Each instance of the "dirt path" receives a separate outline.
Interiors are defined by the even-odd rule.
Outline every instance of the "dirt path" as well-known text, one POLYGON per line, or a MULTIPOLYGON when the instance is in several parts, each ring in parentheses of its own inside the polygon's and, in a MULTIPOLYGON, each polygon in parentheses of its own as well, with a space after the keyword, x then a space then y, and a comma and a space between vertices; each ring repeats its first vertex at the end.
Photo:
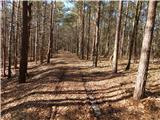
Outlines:
MULTIPOLYGON (((160 117, 158 114, 160 109, 157 105, 159 101, 160 81, 154 76, 158 75, 160 66, 158 65, 152 65, 150 72, 150 80, 147 85, 147 89, 151 90, 148 93, 155 102, 155 109, 150 112, 148 107, 145 115, 143 112, 146 108, 144 107, 146 103, 143 101, 139 104, 136 105, 138 106, 135 110, 135 104, 132 102, 130 102, 133 91, 135 75, 136 75, 136 64, 131 71, 127 72, 123 71, 124 63, 119 64, 120 69, 118 74, 112 74, 109 62, 103 61, 99 63, 99 67, 95 68, 92 68, 92 62, 79 60, 75 55, 68 52, 62 52, 62 51, 52 59, 50 64, 36 65, 32 63, 29 63, 29 77, 26 84, 18 84, 16 76, 11 80, 2 79, 2 90, 1 94, 2 98, 2 120, 19 120, 23 119, 28 120, 90 120, 100 120, 123 119, 137 119, 136 115, 137 116, 145 117, 147 113, 149 119, 153 117, 152 115, 156 115, 155 118, 160 117)), ((146 100, 151 100, 147 98, 146 100)))

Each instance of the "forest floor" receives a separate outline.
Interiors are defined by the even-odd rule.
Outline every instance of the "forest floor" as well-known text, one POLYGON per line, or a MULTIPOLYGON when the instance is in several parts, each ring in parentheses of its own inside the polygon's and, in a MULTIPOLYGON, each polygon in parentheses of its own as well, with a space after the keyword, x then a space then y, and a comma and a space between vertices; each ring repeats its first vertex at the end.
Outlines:
POLYGON ((32 62, 29 63, 29 68, 28 70, 29 76, 26 83, 22 84, 18 84, 17 76, 15 75, 12 79, 8 80, 6 78, 2 78, 1 85, 1 114, 2 120, 160 120, 160 63, 151 63, 149 69, 149 75, 147 83, 146 92, 146 97, 138 102, 132 100, 133 91, 136 77, 138 63, 131 65, 132 70, 128 71, 123 71, 126 65, 126 61, 119 61, 118 74, 113 74, 111 71, 110 61, 104 60, 100 61, 97 68, 92 68, 92 61, 80 60, 77 58, 75 54, 60 51, 59 54, 55 55, 51 60, 51 64, 36 64, 32 62))

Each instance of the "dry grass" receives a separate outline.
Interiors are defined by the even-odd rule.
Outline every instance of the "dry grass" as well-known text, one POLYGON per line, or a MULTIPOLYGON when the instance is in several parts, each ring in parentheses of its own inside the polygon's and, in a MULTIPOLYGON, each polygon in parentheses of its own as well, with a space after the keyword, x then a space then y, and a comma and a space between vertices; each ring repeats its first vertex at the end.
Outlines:
POLYGON ((132 96, 135 80, 137 68, 138 63, 131 65, 132 69, 129 71, 124 71, 126 63, 125 59, 119 63, 119 74, 111 74, 111 67, 109 61, 100 61, 98 68, 92 68, 92 61, 82 61, 77 58, 76 55, 66 52, 62 52, 52 58, 51 64, 36 65, 33 63, 29 63, 29 77, 26 84, 18 84, 16 75, 13 79, 9 80, 3 78, 2 81, 1 102, 2 108, 1 112, 2 120, 49 120, 53 119, 58 120, 94 120, 98 119, 103 120, 131 120, 142 120, 140 119, 149 120, 153 119, 156 120, 160 119, 160 64, 156 63, 150 64, 149 77, 147 84, 147 97, 139 102, 132 101, 132 96), (94 113, 90 104, 90 100, 89 96, 93 96, 101 111, 102 115, 97 118, 94 113))

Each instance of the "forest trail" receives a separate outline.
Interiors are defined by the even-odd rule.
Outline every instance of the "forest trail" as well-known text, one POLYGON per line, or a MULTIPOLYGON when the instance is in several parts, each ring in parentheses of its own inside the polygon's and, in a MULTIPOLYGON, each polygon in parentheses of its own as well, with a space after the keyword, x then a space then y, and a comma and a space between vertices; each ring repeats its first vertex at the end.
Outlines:
POLYGON ((159 69, 160 66, 156 65, 152 66, 150 74, 150 80, 147 84, 147 87, 150 87, 151 98, 149 99, 154 99, 155 103, 154 109, 156 108, 152 114, 148 111, 144 114, 146 103, 145 101, 138 103, 138 107, 132 107, 135 106, 131 101, 131 97, 133 93, 133 89, 136 72, 135 68, 128 72, 124 72, 123 69, 125 64, 121 62, 119 66, 120 72, 117 74, 112 74, 110 64, 106 61, 102 61, 99 63, 99 67, 95 68, 92 67, 92 62, 90 61, 81 60, 74 54, 68 52, 60 51, 57 55, 53 56, 50 64, 36 65, 33 63, 29 63, 29 77, 25 84, 18 84, 16 75, 12 80, 2 80, 2 90, 1 94, 2 100, 2 120, 10 119, 12 118, 16 119, 26 118, 26 120, 30 120, 34 118, 34 120, 93 120, 100 119, 104 120, 117 119, 121 119, 122 116, 131 119, 137 119, 137 116, 139 116, 151 118, 153 114, 159 117, 158 114, 159 110, 158 103, 160 102, 159 97, 160 85, 159 81, 155 75, 158 75, 159 69))

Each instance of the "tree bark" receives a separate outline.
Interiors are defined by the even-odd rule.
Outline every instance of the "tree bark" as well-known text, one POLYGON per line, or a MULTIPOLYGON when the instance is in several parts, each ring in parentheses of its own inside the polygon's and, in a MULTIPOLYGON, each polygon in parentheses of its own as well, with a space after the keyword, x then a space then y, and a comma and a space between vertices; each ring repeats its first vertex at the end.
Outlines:
POLYGON ((91 10, 91 6, 89 6, 88 9, 88 32, 87 45, 87 61, 89 59, 90 45, 90 24, 91 10))
POLYGON ((139 18, 141 9, 142 3, 141 1, 137 1, 136 5, 137 3, 136 8, 136 12, 133 25, 133 31, 132 36, 129 43, 129 53, 128 62, 126 68, 126 70, 129 70, 130 68, 132 54, 134 42, 136 41, 136 36, 137 38, 136 33, 136 32, 138 29, 139 18))
POLYGON ((119 3, 119 11, 117 21, 116 29, 115 42, 114 46, 113 59, 113 71, 112 69, 113 73, 117 73, 118 58, 118 51, 119 45, 120 35, 121 21, 122 14, 123 2, 124 1, 120 0, 119 3))
POLYGON ((81 59, 84 59, 84 47, 85 49, 84 44, 84 36, 85 22, 85 4, 83 0, 83 7, 82 11, 83 9, 82 18, 82 29, 81 33, 82 37, 81 44, 81 59))
POLYGON ((23 1, 23 20, 22 35, 21 45, 21 49, 20 53, 21 51, 20 61, 19 76, 19 83, 25 83, 26 79, 27 69, 28 55, 29 39, 29 28, 28 30, 29 26, 29 18, 28 16, 29 12, 28 14, 29 10, 28 1, 23 1))
POLYGON ((37 13, 35 14, 37 14, 36 18, 37 16, 36 20, 37 18, 36 23, 36 27, 35 40, 35 62, 37 65, 37 61, 39 60, 39 43, 40 39, 39 41, 40 37, 39 33, 40 29, 40 19, 39 21, 40 17, 39 18, 40 10, 40 3, 41 2, 37 1, 37 13))
POLYGON ((37 65, 37 58, 38 54, 37 56, 38 49, 37 51, 38 45, 38 19, 36 23, 36 28, 35 41, 35 62, 37 65))
POLYGON ((76 25, 76 32, 77 30, 76 35, 76 48, 77 46, 76 51, 78 57, 79 55, 79 42, 78 31, 79 33, 78 24, 78 20, 77 18, 76 25))
POLYGON ((149 5, 148 12, 147 21, 144 34, 142 46, 140 59, 140 63, 139 64, 137 77, 135 87, 133 98, 136 100, 138 100, 143 97, 144 97, 145 89, 146 82, 147 78, 149 63, 150 54, 151 46, 153 35, 154 25, 155 21, 156 11, 157 1, 153 1, 151 0, 149 1, 149 5))
POLYGON ((46 17, 46 2, 44 5, 44 14, 43 23, 42 30, 43 28, 42 32, 43 31, 42 35, 43 33, 42 37, 41 50, 41 56, 40 54, 41 60, 40 58, 41 64, 42 64, 44 60, 44 46, 45 36, 46 32, 45 34, 46 28, 45 30, 46 17))
POLYGON ((113 13, 112 8, 113 10, 113 1, 110 1, 109 15, 108 21, 107 32, 106 42, 105 46, 105 50, 104 57, 107 57, 110 51, 109 52, 110 48, 109 50, 110 42, 110 32, 111 18, 113 13))
POLYGON ((127 1, 126 12, 125 17, 124 24, 122 32, 122 35, 120 47, 120 57, 123 57, 123 52, 124 52, 123 48, 124 40, 126 34, 126 30, 127 20, 129 7, 129 1, 127 1))
POLYGON ((0 25, 4 26, 0 29, 2 29, 3 40, 2 43, 2 47, 3 61, 3 76, 6 77, 6 26, 7 28, 6 23, 6 10, 5 9, 6 5, 5 1, 2 1, 2 24, 0 25))
POLYGON ((11 55, 12 41, 14 37, 14 23, 13 25, 14 20, 15 8, 15 1, 13 1, 12 11, 11 20, 11 25, 10 38, 8 44, 8 79, 11 78, 11 63, 12 65, 11 61, 12 63, 11 58, 12 60, 11 56, 11 55))
POLYGON ((50 38, 48 47, 47 58, 47 63, 50 63, 51 51, 52 51, 53 41, 53 8, 54 10, 53 4, 55 3, 52 2, 51 10, 51 14, 50 27, 50 38))
POLYGON ((15 42, 15 47, 14 48, 15 52, 14 57, 14 68, 17 69, 18 59, 18 47, 19 33, 20 30, 19 29, 20 25, 19 20, 20 15, 19 17, 20 9, 20 0, 18 3, 17 15, 16 18, 17 16, 16 22, 17 20, 16 29, 15 42))
POLYGON ((96 16, 96 34, 95 38, 96 36, 95 41, 95 48, 93 54, 93 66, 96 67, 97 67, 98 59, 98 51, 99 47, 100 35, 99 26, 100 20, 101 6, 101 1, 98 1, 98 6, 96 16))

